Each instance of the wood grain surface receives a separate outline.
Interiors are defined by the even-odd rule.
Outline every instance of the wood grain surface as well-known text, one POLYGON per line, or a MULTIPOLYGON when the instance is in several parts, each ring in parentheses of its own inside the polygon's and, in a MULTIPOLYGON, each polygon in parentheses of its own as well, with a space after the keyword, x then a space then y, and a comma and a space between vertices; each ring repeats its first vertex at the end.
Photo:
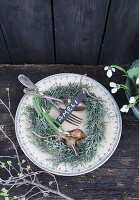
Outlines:
POLYGON ((55 37, 56 55, 56 63, 62 63, 67 64, 71 63, 76 64, 97 64, 98 57, 99 55, 102 38, 109 2, 109 0, 75 0, 77 1, 71 0, 53 0, 54 16, 55 37))
MULTIPOLYGON (((43 0, 39 1, 35 0, 26 1, 28 0, 23 1, 13 0, 15 1, 6 0, 4 1, 0 1, 0 23, 2 26, 7 45, 12 59, 12 63, 16 64, 23 63, 54 63, 53 37, 52 28, 52 21, 51 4, 51 0, 46 0, 48 1, 43 0)), ((7 64, 9 61, 7 58, 7 64)))
POLYGON ((0 63, 11 63, 10 58, 8 54, 8 52, 4 39, 1 25, 0 28, 0 63))
POLYGON ((123 64, 128 64, 132 62, 139 57, 138 53, 139 49, 139 13, 138 15, 139 1, 137 0, 116 0, 112 0, 110 6, 107 23, 106 26, 106 30, 102 46, 101 54, 99 62, 99 64, 108 64, 108 65, 112 63, 115 64, 119 63, 123 64))
MULTIPOLYGON (((75 199, 80 200, 129 200, 138 199, 138 177, 139 179, 138 167, 139 161, 138 163, 139 151, 138 145, 139 139, 139 121, 133 114, 131 110, 128 114, 122 113, 123 129, 121 139, 119 144, 116 150, 109 160, 104 164, 96 170, 84 175, 72 177, 68 177, 56 176, 60 187, 61 192, 65 193, 75 199)), ((32 79, 34 83, 48 76, 53 74, 66 72, 83 74, 87 73, 89 77, 90 77, 98 81, 106 87, 110 92, 109 82, 112 81, 118 83, 124 83, 124 77, 121 77, 122 73, 117 70, 112 78, 109 79, 106 75, 106 73, 103 69, 103 66, 92 66, 58 65, 12 65, 0 65, 0 98, 7 103, 7 91, 4 89, 8 87, 10 88, 11 103, 11 109, 14 116, 19 103, 23 95, 23 86, 18 82, 17 77, 21 73, 26 75, 32 79)), ((14 127, 11 121, 5 108, 0 104, 0 126, 1 124, 5 125, 5 130, 8 135, 13 139, 17 146, 21 157, 21 158, 25 157, 19 146, 15 136, 14 127)), ((11 146, 5 138, 0 133, 0 155, 12 155, 14 152, 11 146)), ((115 94, 113 95, 119 106, 121 108, 123 104, 126 104, 127 102, 124 91, 120 90, 115 94)), ((27 190, 27 188, 18 187, 20 188, 13 190, 12 197, 22 192, 27 190)), ((54 200, 60 198, 52 194, 46 198, 54 200)), ((50 180, 49 174, 45 180, 43 176, 40 177, 42 181, 47 182, 50 180)), ((34 170, 38 170, 38 167, 31 163, 31 165, 34 170)), ((0 170, 0 173, 3 178, 7 175, 0 170)))
POLYGON ((39 0, 41 1, 33 0, 28 1, 26 0, 22 1, 16 0, 0 0, 0 27, 2 27, 2 33, 0 29, 0 63, 18 64, 31 63, 46 63, 83 64, 87 65, 110 64, 131 64, 134 60, 138 58, 139 46, 139 17, 138 13, 139 7, 139 0, 61 0, 39 0))

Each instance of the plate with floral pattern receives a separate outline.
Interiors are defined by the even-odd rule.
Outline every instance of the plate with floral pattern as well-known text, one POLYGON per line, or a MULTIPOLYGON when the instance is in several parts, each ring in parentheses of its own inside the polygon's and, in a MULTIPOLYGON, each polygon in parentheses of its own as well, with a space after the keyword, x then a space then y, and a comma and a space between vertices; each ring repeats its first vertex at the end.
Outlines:
MULTIPOLYGON (((104 107, 108 110, 108 115, 106 115, 104 120, 107 124, 105 134, 105 139, 101 141, 100 145, 98 147, 96 154, 92 159, 92 160, 84 165, 80 164, 74 168, 67 164, 62 163, 57 166, 52 163, 52 155, 46 151, 42 151, 33 141, 28 125, 28 121, 25 115, 26 107, 30 105, 33 105, 32 101, 32 97, 28 95, 24 95, 19 104, 16 113, 15 127, 17 139, 21 148, 27 157, 36 165, 42 169, 51 173, 59 175, 68 176, 72 176, 84 174, 96 169, 105 163, 111 156, 114 152, 119 142, 121 135, 122 128, 122 124, 120 112, 116 102, 108 90, 102 85, 94 79, 88 77, 84 77, 83 82, 90 87, 91 92, 95 94, 95 96, 104 100, 104 107)), ((82 75, 78 74, 68 73, 62 73, 60 74, 56 74, 45 78, 36 83, 36 85, 41 91, 45 91, 49 89, 53 86, 57 84, 66 85, 70 83, 79 83, 80 79, 82 75)), ((72 127, 72 125, 64 122, 63 127, 67 129, 72 127)), ((86 118, 85 111, 83 111, 82 116, 85 122, 86 118)), ((55 112, 53 111, 50 113, 55 117, 55 112)), ((78 112, 79 116, 82 114, 78 112)))

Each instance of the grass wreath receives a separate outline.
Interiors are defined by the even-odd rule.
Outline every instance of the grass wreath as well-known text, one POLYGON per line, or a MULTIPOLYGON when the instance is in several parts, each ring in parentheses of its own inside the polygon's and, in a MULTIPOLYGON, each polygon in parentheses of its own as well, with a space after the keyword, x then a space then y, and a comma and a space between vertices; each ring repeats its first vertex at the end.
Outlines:
MULTIPOLYGON (((54 165, 58 165, 62 163, 73 165, 83 164, 92 160, 95 155, 97 151, 98 146, 105 136, 106 125, 104 121, 104 117, 106 113, 106 111, 103 104, 96 98, 94 94, 90 93, 84 100, 83 103, 85 104, 86 108, 87 119, 86 123, 85 142, 77 141, 76 146, 77 155, 75 155, 73 149, 68 146, 62 141, 58 140, 57 142, 54 137, 41 138, 36 135, 32 134, 33 139, 33 143, 39 147, 43 151, 48 152, 53 155, 52 160, 54 165)), ((49 135, 50 136, 54 134, 54 130, 47 125, 42 118, 40 118, 33 107, 29 106, 27 108, 27 116, 29 124, 29 128, 31 132, 37 132, 38 135, 44 137, 49 135)), ((47 92, 47 94, 59 98, 62 96, 64 98, 72 99, 82 88, 80 84, 74 83, 70 83, 64 86, 60 85, 52 86, 47 92)), ((43 107, 48 114, 50 111, 52 106, 50 102, 45 99, 39 99, 39 102, 43 107)), ((89 89, 88 85, 84 85, 84 88, 89 89)))

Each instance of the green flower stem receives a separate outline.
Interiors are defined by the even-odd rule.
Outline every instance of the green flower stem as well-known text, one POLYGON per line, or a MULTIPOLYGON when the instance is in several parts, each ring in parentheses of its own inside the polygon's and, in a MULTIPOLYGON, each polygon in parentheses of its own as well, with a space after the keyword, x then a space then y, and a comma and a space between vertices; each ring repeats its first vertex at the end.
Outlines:
POLYGON ((115 68, 121 70, 123 72, 124 72, 125 75, 129 80, 134 87, 137 88, 137 86, 134 80, 135 79, 131 79, 128 74, 126 70, 123 68, 119 66, 115 65, 111 65, 110 68, 110 69, 115 68))
POLYGON ((131 83, 132 84, 133 84, 136 89, 137 87, 137 86, 134 80, 134 79, 129 78, 129 79, 131 83))
POLYGON ((45 91, 39 91, 37 90, 38 93, 43 93, 45 91))
POLYGON ((126 86, 122 84, 118 84, 120 85, 120 88, 122 88, 126 90, 132 95, 133 95, 132 91, 126 86))
POLYGON ((124 72, 125 75, 128 76, 127 72, 126 71, 126 70, 119 66, 115 65, 111 65, 110 67, 112 71, 112 68, 115 68, 121 70, 123 72, 124 72))
POLYGON ((42 110, 40 111, 38 106, 37 105, 36 99, 34 97, 33 99, 33 105, 36 111, 41 118, 42 116, 41 112, 42 114, 42 110))
POLYGON ((127 109, 128 109, 132 107, 138 103, 137 101, 139 99, 139 95, 137 95, 133 97, 137 100, 134 102, 135 103, 129 104, 127 105, 127 109))
POLYGON ((137 89, 137 86, 133 78, 132 80, 128 75, 128 78, 130 82, 134 87, 135 88, 137 89))
POLYGON ((56 126, 52 121, 48 114, 43 112, 42 113, 48 125, 54 130, 60 133, 64 132, 56 126))
POLYGON ((138 95, 139 95, 139 85, 138 87, 135 94, 138 95))
POLYGON ((131 108, 132 107, 137 103, 135 101, 133 104, 129 104, 127 105, 127 109, 131 108))
POLYGON ((52 121, 60 127, 62 128, 62 125, 56 120, 50 116, 49 116, 52 121))
POLYGON ((139 99, 139 95, 137 95, 133 97, 137 100, 136 101, 139 99))
MULTIPOLYGON (((45 117, 44 118, 46 123, 54 130, 60 133, 61 133, 64 131, 62 130, 55 125, 56 121, 55 123, 56 120, 53 119, 52 121, 52 117, 51 117, 45 112, 43 112, 41 107, 38 101, 38 98, 36 96, 36 91, 34 91, 33 104, 36 111, 41 118, 45 117)), ((59 123, 56 124, 59 126, 59 123)))
POLYGON ((40 106, 38 101, 38 97, 36 96, 36 92, 38 91, 34 90, 34 95, 33 100, 34 106, 36 110, 40 117, 42 116, 42 110, 40 106))

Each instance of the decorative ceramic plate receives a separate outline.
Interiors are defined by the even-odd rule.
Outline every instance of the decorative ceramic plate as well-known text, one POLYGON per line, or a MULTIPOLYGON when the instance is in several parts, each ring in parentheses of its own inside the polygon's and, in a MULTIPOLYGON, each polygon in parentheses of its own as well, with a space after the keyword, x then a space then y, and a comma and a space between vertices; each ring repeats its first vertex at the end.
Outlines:
MULTIPOLYGON (((53 165, 49 158, 52 158, 52 155, 48 153, 43 151, 33 143, 30 131, 29 132, 27 120, 24 113, 28 105, 32 105, 32 96, 24 95, 19 104, 16 114, 16 121, 15 125, 16 135, 21 148, 25 154, 34 164, 43 169, 54 174, 66 176, 71 176, 84 174, 96 169, 106 162, 111 156, 115 150, 119 142, 121 134, 122 126, 121 117, 119 109, 114 99, 107 89, 98 82, 86 76, 83 80, 83 84, 88 84, 90 88, 90 91, 103 100, 105 100, 104 105, 108 112, 109 118, 106 114, 105 120, 107 123, 105 135, 106 139, 102 140, 98 147, 96 155, 92 159, 92 161, 88 163, 84 166, 85 165, 80 165, 73 169, 73 167, 69 165, 60 164, 57 166, 53 166, 53 165)), ((36 84, 39 89, 43 91, 47 90, 56 84, 67 85, 71 82, 72 83, 79 83, 81 77, 82 76, 78 74, 66 73, 59 74, 53 75, 43 79, 36 84)), ((76 115, 82 116, 85 124, 86 118, 86 111, 76 112, 76 115)), ((62 125, 67 130, 72 129, 72 125, 65 121, 62 125)), ((56 116, 56 112, 53 108, 50 113, 52 116, 56 116)), ((78 128, 84 129, 83 123, 78 128)))

